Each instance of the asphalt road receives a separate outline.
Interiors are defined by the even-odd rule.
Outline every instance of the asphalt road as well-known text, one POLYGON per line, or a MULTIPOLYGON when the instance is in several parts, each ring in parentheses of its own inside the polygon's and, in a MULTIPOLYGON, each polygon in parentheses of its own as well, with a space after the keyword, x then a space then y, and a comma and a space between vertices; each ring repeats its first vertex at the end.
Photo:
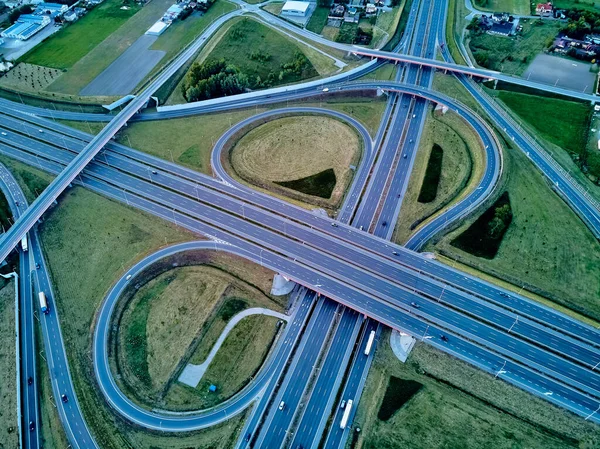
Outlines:
MULTIPOLYGON (((188 217, 187 217, 183 215, 179 216, 179 215, 174 213, 176 212, 172 210, 170 210, 167 216, 168 217, 173 217, 172 220, 175 219, 179 225, 186 225, 188 217)), ((259 260, 259 262, 264 263, 266 263, 267 253, 268 252, 264 252, 260 251, 260 252, 255 250, 255 258, 257 253, 258 254, 260 255, 259 260)), ((128 194, 128 200, 129 204, 133 204, 139 200, 134 197, 130 197, 128 194)), ((150 206, 147 202, 146 204, 148 204, 145 208, 147 210, 152 210, 156 208, 156 206, 154 205, 150 206)), ((317 277, 316 282, 312 283, 309 281, 308 285, 312 285, 319 284, 320 282, 317 277)), ((207 232, 212 235, 216 235, 219 234, 215 231, 212 230, 207 232), (215 234, 212 234, 212 232, 215 232, 215 234)), ((92 188, 95 184, 90 182, 91 181, 86 181, 86 185, 90 186, 91 184, 92 188)), ((290 272, 285 273, 291 276, 289 277, 296 278, 298 277, 293 276, 291 270, 290 272)), ((331 295, 331 296, 337 298, 335 299, 339 300, 339 295, 335 294, 331 295)), ((276 265, 270 265, 275 268, 279 267, 284 265, 274 264, 276 265)), ((390 321, 384 320, 383 321, 385 322, 390 323, 390 321)), ((556 395, 551 399, 557 399, 556 395)), ((228 238, 223 236, 222 240, 228 238)), ((357 304, 353 304, 353 307, 356 307, 357 304)), ((366 310, 365 308, 362 308, 361 311, 366 310)), ((234 226, 235 228, 239 228, 239 226, 234 226)), ((402 326, 400 327, 402 328, 407 329, 402 326)), ((216 220, 220 222, 222 220, 216 220)), ((121 196, 121 200, 123 199, 121 196)), ((324 293, 328 293, 330 292, 326 292, 324 293)), ((305 247, 304 245, 301 246, 305 247)), ((191 226, 194 227, 194 225, 191 226)), ((206 230, 205 233, 207 233, 206 230)), ((112 195, 115 196, 117 195, 112 195)), ((310 258, 313 259, 315 258, 310 258)))

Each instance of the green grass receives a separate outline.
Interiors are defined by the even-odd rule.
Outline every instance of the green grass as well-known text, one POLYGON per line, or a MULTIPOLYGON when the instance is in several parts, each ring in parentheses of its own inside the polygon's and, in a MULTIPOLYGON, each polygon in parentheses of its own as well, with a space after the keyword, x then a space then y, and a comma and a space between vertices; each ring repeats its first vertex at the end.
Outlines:
MULTIPOLYGON (((222 134, 234 124, 257 113, 264 112, 266 108, 250 109, 185 118, 147 122, 133 122, 121 130, 117 136, 117 140, 121 143, 164 159, 171 160, 206 174, 211 174, 210 157, 213 144, 222 134)), ((289 106, 297 105, 302 106, 313 106, 317 105, 346 113, 355 118, 365 125, 371 134, 375 135, 386 103, 384 97, 374 99, 370 97, 345 97, 343 98, 331 98, 321 103, 315 103, 313 98, 308 102, 289 103, 289 106)), ((269 109, 287 106, 287 104, 268 105, 269 109)))
POLYGON ((504 192, 497 201, 472 223, 470 227, 452 241, 452 245, 475 256, 489 259, 493 259, 496 255, 501 244, 504 236, 509 227, 512 220, 512 211, 510 205, 510 200, 507 192, 504 192))
POLYGON ((406 363, 402 363, 395 358, 389 346, 389 333, 385 332, 376 353, 352 427, 361 427, 357 447, 368 449, 395 449, 407 447, 414 449, 513 449, 517 448, 540 449, 561 449, 583 447, 599 447, 600 435, 596 426, 565 410, 527 393, 427 345, 418 342, 406 363), (423 384, 421 390, 408 401, 387 421, 378 420, 377 413, 382 403, 389 380, 391 376, 423 384))
POLYGON ((307 30, 320 34, 323 30, 324 27, 327 23, 327 18, 329 14, 329 7, 324 7, 318 6, 313 13, 306 26, 307 30))
POLYGON ((449 257, 518 286, 525 286, 528 290, 541 295, 556 303, 597 320, 600 319, 600 244, 580 219, 550 188, 546 180, 531 164, 522 151, 510 149, 504 153, 505 190, 509 193, 513 218, 511 224, 495 257, 491 260, 481 259, 454 247, 449 242, 466 229, 475 219, 470 219, 461 227, 444 238, 434 247, 428 246, 428 250, 436 250, 449 257))
POLYGON ((563 25, 559 22, 551 21, 544 21, 542 25, 537 25, 537 21, 528 21, 522 20, 523 30, 521 34, 515 37, 502 37, 484 33, 470 36, 469 45, 476 61, 482 65, 493 70, 501 71, 508 74, 521 75, 529 64, 537 54, 550 45, 560 29, 563 25), (482 58, 487 58, 486 63, 482 62, 482 58))
POLYGON ((330 198, 336 184, 336 177, 333 169, 328 169, 319 173, 303 178, 297 180, 281 182, 275 182, 279 185, 308 195, 321 197, 326 199, 330 198))
MULTIPOLYGON (((14 448, 19 447, 18 422, 16 406, 17 400, 16 372, 15 359, 15 307, 14 282, 8 282, 2 278, 0 285, 0 369, 3 379, 0 385, 0 400, 2 404, 0 408, 0 439, 6 448, 14 448)), ((2 271, 6 272, 6 268, 2 271)))
POLYGON ((68 69, 88 53, 120 27, 140 9, 137 5, 130 6, 128 10, 121 10, 122 0, 106 0, 76 22, 67 26, 21 58, 23 62, 61 69, 68 69))
MULTIPOLYGON (((396 31, 400 26, 400 20, 405 6, 404 5, 393 7, 391 11, 381 10, 378 15, 374 26, 373 27, 373 38, 370 47, 373 48, 380 48, 389 40, 393 37, 396 31)), ((404 22, 403 26, 405 26, 404 22)))
POLYGON ((404 33, 413 3, 414 0, 404 0, 400 6, 401 10, 399 19, 396 26, 394 30, 390 29, 388 32, 391 34, 386 44, 382 48, 383 50, 390 51, 399 43, 404 33))
POLYGON ((441 146, 435 143, 431 150, 425 174, 419 195, 418 201, 422 203, 428 203, 433 201, 437 195, 441 174, 443 159, 443 150, 441 146))
MULTIPOLYGON (((220 42, 215 47, 207 59, 224 59, 229 63, 237 67, 252 80, 260 77, 263 81, 267 79, 270 73, 279 74, 283 65, 292 61, 296 52, 302 52, 301 48, 288 38, 254 20, 248 19, 242 19, 231 27, 220 42), (251 54, 257 52, 270 56, 269 60, 263 62, 251 59, 251 54)), ((311 63, 309 61, 307 67, 299 74, 294 73, 287 76, 282 80, 276 80, 273 85, 278 85, 284 82, 289 83, 311 78, 319 75, 311 63)))
POLYGON ((379 80, 394 80, 397 72, 397 66, 393 64, 386 64, 371 72, 363 76, 359 79, 370 80, 376 79, 379 80))
POLYGON ((418 382, 411 380, 406 380, 393 376, 389 378, 388 384, 377 415, 378 419, 382 421, 388 421, 394 414, 398 410, 420 390, 423 385, 418 382))
POLYGON ((456 63, 466 65, 466 62, 459 49, 458 43, 462 41, 462 31, 466 25, 466 21, 465 18, 467 14, 465 2, 458 0, 448 0, 448 15, 445 33, 447 48, 456 63))
POLYGON ((57 119, 57 122, 75 129, 94 135, 98 134, 106 125, 106 122, 101 122, 73 121, 69 120, 57 119))
POLYGON ((272 14, 277 16, 281 14, 281 11, 284 5, 284 2, 273 2, 265 5, 265 6, 261 8, 272 14))
POLYGON ((475 0, 473 3, 476 8, 487 11, 496 12, 507 12, 511 14, 522 15, 530 15, 530 7, 529 0, 475 0))
POLYGON ((213 406, 232 396, 243 388, 259 370, 270 349, 277 331, 277 318, 260 315, 252 315, 245 318, 236 325, 227 337, 211 363, 201 381, 195 389, 181 384, 176 384, 168 393, 167 400, 172 403, 192 409, 205 408, 213 406), (217 388, 216 392, 208 392, 209 385, 215 385, 217 388))
POLYGON ((454 113, 448 113, 442 116, 430 113, 427 117, 409 183, 398 219, 394 236, 395 241, 402 244, 406 241, 416 228, 430 217, 462 198, 475 187, 483 172, 484 162, 483 149, 477 135, 468 124, 454 113), (436 144, 443 149, 443 155, 440 176, 435 199, 428 203, 422 203, 418 201, 426 173, 431 151, 436 144))
POLYGON ((44 90, 65 94, 78 96, 81 89, 88 85, 105 69, 124 52, 158 20, 172 3, 170 0, 153 0, 145 5, 142 9, 99 43, 59 78, 44 90))
MULTIPOLYGON (((587 139, 592 113, 592 106, 586 103, 577 102, 560 99, 543 97, 501 90, 496 92, 497 98, 505 104, 523 120, 533 126, 538 133, 545 139, 571 153, 578 155, 581 159, 585 159, 587 155, 587 139)), ((600 177, 600 170, 593 174, 600 177)))
POLYGON ((0 154, 0 162, 7 166, 21 187, 27 199, 30 203, 49 185, 53 178, 53 176, 47 173, 14 160, 0 154))

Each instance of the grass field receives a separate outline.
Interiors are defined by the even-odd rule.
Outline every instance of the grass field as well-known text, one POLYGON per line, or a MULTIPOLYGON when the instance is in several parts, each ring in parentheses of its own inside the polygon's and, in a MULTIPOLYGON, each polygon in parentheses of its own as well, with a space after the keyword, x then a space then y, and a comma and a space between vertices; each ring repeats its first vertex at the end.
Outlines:
POLYGON ((459 198, 474 187, 481 175, 483 166, 483 149, 475 133, 466 123, 455 114, 448 113, 443 116, 428 115, 423 132, 413 170, 399 216, 394 236, 394 240, 399 243, 404 243, 418 225, 434 214, 459 198), (443 150, 443 154, 440 179, 435 199, 427 203, 419 202, 419 197, 423 184, 431 151, 434 145, 439 145, 443 150))
POLYGON ((557 0, 553 2, 554 8, 563 9, 573 8, 589 10, 597 13, 600 8, 600 3, 596 2, 592 0, 557 0))
POLYGON ((535 20, 528 21, 525 19, 520 22, 523 26, 523 30, 521 34, 515 37, 502 37, 491 35, 486 33, 470 36, 469 46, 476 60, 480 65, 509 74, 519 75, 523 73, 528 65, 538 53, 550 45, 563 24, 553 21, 544 21, 542 25, 537 25, 535 20))
POLYGON ((313 13, 311 17, 306 25, 306 29, 315 33, 320 34, 327 23, 327 16, 328 18, 330 8, 318 6, 313 13))
POLYGON ((10 449, 19 447, 19 436, 17 427, 18 423, 16 404, 17 400, 15 345, 15 307, 14 282, 9 283, 2 279, 0 293, 0 373, 2 373, 2 382, 0 382, 0 400, 2 404, 0 408, 0 440, 6 449, 10 449))
POLYGON ((506 12, 517 15, 530 15, 530 6, 528 0, 475 0, 473 3, 476 8, 486 11, 497 12, 506 12))
POLYGON ((340 202, 353 176, 351 165, 357 166, 361 156, 361 144, 356 133, 347 125, 335 119, 319 116, 294 116, 276 119, 252 129, 239 140, 231 152, 231 167, 237 176, 250 183, 269 189, 277 190, 284 194, 309 203, 313 203, 334 209, 340 202), (333 169, 337 182, 330 197, 323 202, 317 202, 316 198, 293 191, 289 188, 279 189, 273 184, 299 180, 329 169, 333 169))
POLYGON ((478 258, 455 248, 448 243, 470 225, 474 219, 470 219, 464 225, 441 240, 434 249, 467 264, 543 295, 557 303, 598 320, 600 316, 600 305, 597 300, 600 296, 600 244, 576 215, 549 187, 546 181, 519 150, 507 150, 505 156, 506 190, 511 198, 512 222, 493 261, 478 258))
POLYGON ((373 38, 369 46, 372 48, 381 48, 391 39, 399 25, 403 9, 403 7, 396 6, 389 11, 381 10, 373 27, 373 38))
POLYGON ((385 64, 377 69, 361 77, 360 79, 370 80, 374 79, 385 80, 394 80, 397 72, 397 66, 393 64, 385 64))
POLYGON ((242 389, 247 384, 260 368, 271 347, 277 330, 277 318, 260 315, 254 315, 245 318, 235 326, 223 343, 199 384, 195 389, 182 384, 175 384, 170 390, 166 398, 168 402, 180 408, 199 409, 211 407, 227 399, 242 389), (209 385, 215 385, 218 390, 213 393, 208 391, 209 385))
MULTIPOLYGON (((147 122, 135 122, 122 129, 117 136, 118 142, 167 160, 172 160, 180 164, 207 174, 211 174, 210 155, 214 142, 228 129, 233 125, 248 117, 266 110, 265 108, 250 109, 185 118, 147 122)), ((289 106, 320 106, 343 112, 355 118, 364 124, 373 136, 376 132, 385 106, 385 98, 347 98, 331 98, 321 103, 315 103, 313 98, 310 102, 289 103, 289 106)), ((288 104, 268 105, 269 109, 287 106, 288 104)))
POLYGON ((66 120, 60 119, 55 120, 62 124, 73 128, 93 135, 97 134, 106 126, 107 122, 87 122, 66 120))
POLYGON ((458 43, 462 41, 462 32, 467 23, 465 18, 469 13, 466 9, 465 2, 458 0, 448 0, 448 17, 446 23, 445 35, 448 49, 452 57, 456 63, 466 65, 466 62, 459 49, 458 43))
MULTIPOLYGON (((58 92, 73 95, 78 95, 81 89, 88 85, 93 80, 142 35, 158 20, 172 3, 168 0, 151 0, 132 17, 127 20, 125 24, 108 35, 85 55, 81 55, 68 69, 61 77, 47 88, 48 91, 58 92)), ((71 45, 70 41, 63 41, 61 45, 71 45)), ((80 35, 71 36, 71 39, 80 38, 80 35)))
MULTIPOLYGON (((571 153, 583 159, 586 158, 588 134, 592 112, 592 106, 586 103, 577 102, 561 99, 549 98, 502 90, 493 92, 501 101, 519 116, 519 118, 532 125, 541 137, 571 153)), ((596 176, 600 176, 600 170, 591 172, 596 176)))
POLYGON ((0 154, 0 160, 11 172, 21 187, 27 199, 30 203, 49 185, 53 178, 53 176, 40 170, 33 168, 14 160, 0 154))
POLYGON ((272 14, 277 16, 281 14, 281 11, 284 5, 284 2, 273 2, 266 4, 263 8, 264 10, 272 14))
POLYGON ((36 47, 21 58, 22 62, 60 69, 68 69, 124 24, 130 18, 137 13, 140 8, 134 4, 126 10, 121 9, 122 1, 118 0, 106 0, 76 22, 67 26, 44 42, 36 47))
POLYGON ((508 449, 521 448, 536 449, 596 447, 600 444, 600 437, 596 426, 560 408, 554 406, 450 356, 421 343, 416 344, 407 362, 403 364, 396 359, 389 346, 389 334, 386 330, 377 350, 353 424, 362 429, 358 442, 354 447, 358 449, 395 449, 405 447, 413 449, 436 449, 449 448, 472 449, 508 449), (385 422, 377 418, 391 375, 407 383, 411 381, 422 384, 422 388, 385 422))

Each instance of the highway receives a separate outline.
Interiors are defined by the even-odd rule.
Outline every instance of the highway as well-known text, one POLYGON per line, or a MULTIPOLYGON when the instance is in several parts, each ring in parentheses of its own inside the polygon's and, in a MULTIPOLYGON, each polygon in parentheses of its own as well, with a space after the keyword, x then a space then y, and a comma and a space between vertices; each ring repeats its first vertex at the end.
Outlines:
MULTIPOLYGON (((181 217, 177 217, 177 220, 180 225, 183 221, 183 216, 181 217)), ((129 202, 131 205, 132 199, 128 194, 129 202)), ((260 257, 261 261, 265 256, 262 255, 262 251, 261 254, 261 259, 260 257)), ((86 180, 86 185, 88 185, 88 183, 86 180)), ((122 196, 121 199, 123 199, 122 196)), ((266 256, 266 251, 265 254, 266 256)), ((247 215, 247 212, 246 213, 247 215)))
POLYGON ((4 260, 9 253, 18 243, 21 239, 34 225, 67 187, 71 184, 81 171, 112 138, 118 130, 125 125, 130 118, 143 108, 154 92, 186 63, 202 46, 206 41, 222 24, 241 13, 240 10, 236 10, 217 19, 186 49, 170 64, 140 93, 129 103, 89 142, 84 150, 80 152, 70 165, 60 172, 53 181, 0 239, 0 260, 4 260))
MULTIPOLYGON (((505 292, 410 252, 340 224, 333 229, 330 220, 284 206, 277 200, 268 200, 231 181, 225 172, 218 173, 224 183, 199 178, 187 171, 154 160, 122 155, 129 150, 94 137, 88 145, 73 148, 79 155, 34 142, 59 136, 47 131, 34 140, 15 133, 2 115, 2 122, 11 137, 2 140, 0 152, 56 172, 68 165, 48 197, 57 196, 73 179, 110 197, 151 212, 194 230, 235 244, 247 257, 286 274, 309 287, 322 285, 319 291, 390 326, 404 330, 532 392, 547 398, 593 420, 598 401, 599 383, 589 368, 596 364, 598 335, 595 330, 520 297, 505 292), (96 153, 106 144, 117 152, 107 151, 90 164, 96 153), (442 332, 452 336, 448 343, 438 339, 442 332), (164 169, 156 178, 149 167, 164 169), (462 311, 476 314, 483 323, 474 320, 462 311), (413 301, 420 307, 411 309, 413 301), (85 167, 84 175, 76 175, 85 167)), ((493 190, 501 169, 501 161, 493 133, 470 111, 453 101, 458 113, 474 119, 471 124, 482 137, 488 153, 487 170, 477 190, 448 214, 425 225, 408 244, 417 249, 452 220, 459 219, 483 202, 493 190)), ((564 181, 565 176, 537 150, 530 157, 555 184, 558 191, 576 208, 592 229, 598 231, 598 212, 577 188, 564 181)), ((163 416, 150 416, 139 409, 134 421, 142 425, 166 430, 201 428, 223 419, 223 415, 198 416, 179 427, 169 420, 163 428, 163 416)), ((430 101, 437 93, 398 83, 376 83, 338 86, 338 90, 383 89, 417 95, 430 101)), ((403 189, 409 170, 386 178, 387 190, 403 189)), ((115 392, 107 389, 105 394, 113 406, 122 413, 132 404, 117 402, 115 392)), ((321 334, 332 331, 324 315, 314 326, 321 334)), ((56 395, 69 390, 69 376, 61 384, 56 380, 56 395)), ((417 142, 420 129, 415 124, 404 136, 417 142)), ((506 118, 508 138, 517 137, 519 132, 506 118)), ((388 213, 399 206, 397 201, 386 201, 382 209, 388 213)), ((247 406, 253 395, 245 392, 237 407, 247 406)), ((30 216, 41 215, 46 207, 41 200, 30 216)), ((121 124, 118 119, 109 126, 113 135, 130 117, 121 124)), ((368 164, 363 164, 354 182, 359 185, 363 173, 368 164)), ((302 396, 303 386, 292 395, 299 401, 302 396)), ((290 408, 289 416, 280 414, 291 422, 295 417, 290 408)), ((518 145, 525 148, 529 142, 524 138, 518 145)), ((1 242, 8 247, 11 243, 7 237, 1 242)), ((387 221, 381 211, 379 223, 387 221)), ((285 419, 276 427, 283 430, 285 419)), ((232 413, 240 412, 233 403, 232 413)), ((21 233, 30 228, 24 223, 21 233)), ((348 336, 350 326, 342 331, 348 336)))
MULTIPOLYGON (((37 357, 35 333, 34 301, 31 282, 31 263, 29 251, 25 253, 19 245, 17 250, 19 254, 19 276, 18 281, 19 303, 19 309, 14 311, 19 322, 19 340, 21 358, 20 363, 20 373, 18 385, 21 405, 20 412, 21 447, 28 449, 35 449, 40 447, 40 431, 38 423, 40 415, 39 402, 39 394, 37 370, 37 357), (34 431, 28 430, 31 422, 36 426, 34 431)), ((0 163, 0 189, 6 199, 13 217, 17 219, 28 206, 26 197, 12 174, 4 165, 0 163)))

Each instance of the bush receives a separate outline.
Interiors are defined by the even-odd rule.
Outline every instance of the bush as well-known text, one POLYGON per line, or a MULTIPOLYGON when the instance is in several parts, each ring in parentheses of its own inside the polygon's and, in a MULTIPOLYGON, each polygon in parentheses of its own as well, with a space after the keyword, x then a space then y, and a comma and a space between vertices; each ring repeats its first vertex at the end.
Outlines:
POLYGON ((452 241, 452 245, 478 257, 493 259, 497 253, 503 238, 512 220, 512 211, 508 192, 505 191, 494 204, 486 211, 464 232, 452 241))
POLYGON ((27 4, 13 10, 9 13, 9 19, 10 23, 15 23, 22 14, 30 14, 34 11, 31 5, 27 4))
POLYGON ((184 98, 190 102, 230 95, 234 95, 244 92, 248 85, 248 78, 238 70, 235 66, 229 65, 223 60, 212 60, 201 64, 194 63, 187 74, 181 87, 184 98))

